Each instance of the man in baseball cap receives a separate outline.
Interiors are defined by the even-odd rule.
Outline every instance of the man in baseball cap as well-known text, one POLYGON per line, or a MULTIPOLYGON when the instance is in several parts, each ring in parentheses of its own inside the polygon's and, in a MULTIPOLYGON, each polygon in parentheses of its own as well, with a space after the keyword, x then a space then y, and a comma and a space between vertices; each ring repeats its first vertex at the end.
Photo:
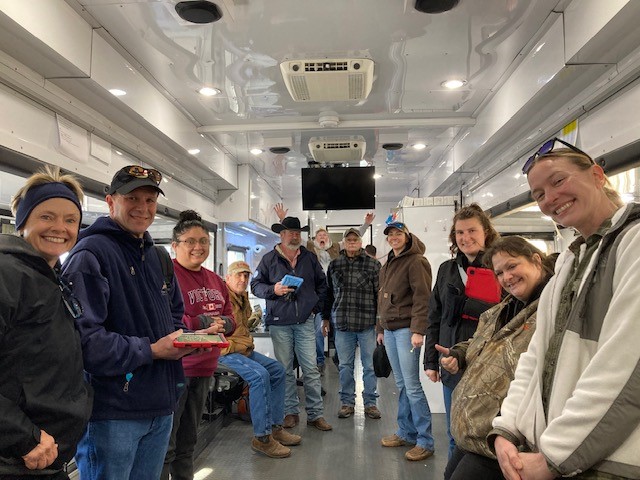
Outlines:
POLYGON ((107 193, 110 195, 117 193, 123 195, 130 193, 137 188, 146 186, 151 187, 164 195, 164 193, 159 186, 162 179, 162 175, 157 169, 143 167, 138 165, 130 165, 120 169, 114 176, 107 193))
POLYGON ((229 347, 221 351, 219 363, 232 369, 250 385, 251 392, 250 405, 254 436, 251 443, 252 449, 272 458, 284 458, 291 454, 290 446, 299 445, 302 437, 288 432, 283 428, 285 395, 285 370, 280 362, 255 351, 254 341, 250 333, 253 325, 262 321, 262 311, 257 304, 252 312, 247 290, 251 269, 245 261, 235 261, 227 269, 226 281, 237 327, 233 336, 228 337, 229 347))

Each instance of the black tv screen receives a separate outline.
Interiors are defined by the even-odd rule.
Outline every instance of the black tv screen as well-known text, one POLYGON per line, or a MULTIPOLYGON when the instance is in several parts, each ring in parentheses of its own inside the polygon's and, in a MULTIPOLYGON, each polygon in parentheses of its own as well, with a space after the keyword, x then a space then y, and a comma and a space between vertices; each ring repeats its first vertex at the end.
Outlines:
POLYGON ((375 208, 375 167, 335 167, 331 168, 302 168, 302 186, 303 210, 337 210, 370 209, 375 208))

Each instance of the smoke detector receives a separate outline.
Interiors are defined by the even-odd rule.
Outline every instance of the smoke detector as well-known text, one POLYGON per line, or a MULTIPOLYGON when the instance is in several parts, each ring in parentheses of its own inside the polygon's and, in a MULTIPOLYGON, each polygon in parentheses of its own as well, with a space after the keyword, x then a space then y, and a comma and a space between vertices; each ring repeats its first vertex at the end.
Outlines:
POLYGON ((339 118, 336 112, 321 112, 319 119, 319 123, 321 127, 326 128, 336 128, 339 123, 339 118))

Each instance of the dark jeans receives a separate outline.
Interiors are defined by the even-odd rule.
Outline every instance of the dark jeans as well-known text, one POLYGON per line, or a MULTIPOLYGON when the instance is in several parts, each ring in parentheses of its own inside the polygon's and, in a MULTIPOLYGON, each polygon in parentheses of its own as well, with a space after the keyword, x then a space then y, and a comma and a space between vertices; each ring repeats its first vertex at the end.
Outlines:
POLYGON ((445 469, 444 480, 504 480, 498 461, 481 455, 465 451, 456 446, 445 469))
POLYGON ((197 435, 210 385, 211 377, 187 377, 185 390, 179 399, 173 419, 173 426, 160 480, 168 480, 170 473, 173 480, 193 480, 193 455, 197 439, 197 435))
POLYGON ((0 474, 0 480, 69 480, 68 474, 62 471, 56 473, 48 475, 4 475, 0 474))

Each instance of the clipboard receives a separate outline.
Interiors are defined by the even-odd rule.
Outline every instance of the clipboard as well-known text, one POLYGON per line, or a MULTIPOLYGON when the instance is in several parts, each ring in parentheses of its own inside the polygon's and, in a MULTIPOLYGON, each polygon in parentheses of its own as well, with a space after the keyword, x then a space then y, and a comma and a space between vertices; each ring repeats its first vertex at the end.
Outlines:
POLYGON ((173 342, 174 347, 181 348, 191 347, 192 348, 210 348, 214 347, 219 348, 224 348, 229 346, 229 343, 222 333, 214 334, 184 333, 177 337, 173 342))
POLYGON ((471 266, 467 268, 467 280, 465 288, 465 295, 470 298, 479 300, 488 303, 496 304, 500 302, 502 289, 494 274, 490 269, 471 266))

